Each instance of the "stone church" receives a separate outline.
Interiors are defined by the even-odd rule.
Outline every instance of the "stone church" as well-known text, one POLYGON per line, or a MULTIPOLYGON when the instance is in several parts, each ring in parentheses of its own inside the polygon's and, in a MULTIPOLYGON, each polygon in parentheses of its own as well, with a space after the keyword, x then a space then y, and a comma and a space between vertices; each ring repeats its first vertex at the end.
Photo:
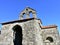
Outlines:
POLYGON ((54 25, 42 26, 42 22, 39 18, 38 20, 36 16, 36 11, 33 9, 29 7, 27 7, 20 13, 19 20, 12 21, 3 23, 1 23, 2 25, 2 27, 0 31, 0 45, 60 45, 60 39, 58 30, 56 25, 54 25), (30 17, 30 13, 32 13, 32 17, 30 17))

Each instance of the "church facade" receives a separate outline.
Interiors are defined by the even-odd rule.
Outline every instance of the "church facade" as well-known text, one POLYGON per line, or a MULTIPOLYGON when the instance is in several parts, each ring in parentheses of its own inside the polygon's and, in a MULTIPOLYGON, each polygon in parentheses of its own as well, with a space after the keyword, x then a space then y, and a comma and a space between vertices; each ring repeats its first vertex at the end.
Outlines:
POLYGON ((20 14, 20 19, 18 20, 8 22, 2 23, 1 22, 2 26, 0 33, 0 45, 60 45, 60 39, 58 30, 56 25, 54 25, 42 26, 42 22, 39 18, 38 20, 36 16, 36 11, 33 9, 29 7, 25 8, 20 14), (31 12, 33 17, 31 19, 30 14, 31 12), (25 16, 27 17, 24 17, 25 16))

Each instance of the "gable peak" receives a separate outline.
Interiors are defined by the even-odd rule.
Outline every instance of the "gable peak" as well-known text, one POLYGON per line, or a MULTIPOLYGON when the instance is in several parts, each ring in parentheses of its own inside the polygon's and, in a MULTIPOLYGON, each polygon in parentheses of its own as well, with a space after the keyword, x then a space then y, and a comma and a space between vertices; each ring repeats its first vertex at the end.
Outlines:
POLYGON ((27 16, 25 18, 28 19, 26 18, 31 18, 30 15, 31 12, 33 14, 31 16, 34 18, 36 18, 36 11, 33 9, 29 7, 26 7, 20 14, 20 19, 24 19, 24 15, 25 16, 27 16))

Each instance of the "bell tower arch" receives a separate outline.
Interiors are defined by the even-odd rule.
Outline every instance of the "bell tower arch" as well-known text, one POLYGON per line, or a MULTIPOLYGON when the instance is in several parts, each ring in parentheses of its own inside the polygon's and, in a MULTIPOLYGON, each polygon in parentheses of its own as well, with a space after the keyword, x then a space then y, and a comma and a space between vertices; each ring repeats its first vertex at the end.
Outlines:
POLYGON ((20 14, 20 19, 24 19, 24 15, 24 13, 26 17, 25 18, 30 18, 30 13, 32 13, 32 17, 35 18, 36 18, 36 11, 33 9, 29 7, 25 8, 20 14))

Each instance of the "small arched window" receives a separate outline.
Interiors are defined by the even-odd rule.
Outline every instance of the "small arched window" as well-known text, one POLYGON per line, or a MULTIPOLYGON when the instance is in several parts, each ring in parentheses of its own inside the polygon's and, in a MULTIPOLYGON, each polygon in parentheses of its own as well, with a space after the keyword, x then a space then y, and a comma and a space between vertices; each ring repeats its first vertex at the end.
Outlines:
POLYGON ((47 37, 46 40, 50 40, 48 41, 53 42, 53 38, 51 37, 47 37))

